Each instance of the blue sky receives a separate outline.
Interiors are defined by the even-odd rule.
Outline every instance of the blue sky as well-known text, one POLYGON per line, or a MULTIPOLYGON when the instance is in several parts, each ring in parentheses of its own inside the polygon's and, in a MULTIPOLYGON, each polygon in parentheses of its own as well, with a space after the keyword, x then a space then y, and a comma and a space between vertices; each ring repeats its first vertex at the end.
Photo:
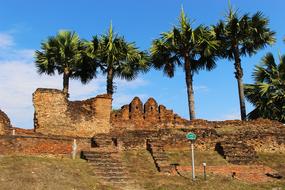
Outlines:
MULTIPOLYGON (((39 76, 34 68, 33 57, 34 50, 39 49, 41 42, 51 35, 55 35, 61 29, 75 30, 83 39, 90 39, 94 35, 99 35, 107 31, 111 20, 117 33, 124 36, 129 41, 135 42, 142 50, 147 50, 150 46, 152 40, 158 37, 161 32, 167 31, 176 23, 182 4, 188 17, 195 21, 194 26, 201 24, 210 25, 214 24, 225 15, 228 5, 228 0, 184 0, 146 0, 142 1, 126 0, 117 1, 113 0, 96 1, 88 0, 40 0, 2 0, 0 10, 0 109, 6 112, 12 120, 14 126, 28 128, 33 128, 33 117, 32 94, 37 87, 61 88, 62 80, 61 76, 39 76)), ((202 71, 194 77, 195 105, 198 118, 214 120, 239 119, 239 104, 237 90, 237 83, 234 77, 233 63, 226 60, 218 60, 216 69, 210 72, 202 71)), ((114 108, 117 108, 131 101, 134 96, 139 96, 144 101, 149 97, 154 97, 159 104, 163 104, 182 116, 188 119, 188 112, 184 74, 182 70, 177 70, 174 78, 170 79, 164 76, 161 71, 151 70, 148 74, 138 76, 137 80, 130 82, 117 80, 117 91, 114 97, 114 108)), ((262 11, 270 20, 270 28, 276 32, 277 43, 273 46, 266 48, 254 56, 243 58, 242 63, 244 70, 244 83, 252 82, 251 75, 254 65, 259 63, 262 56, 267 52, 271 51, 277 56, 278 51, 285 53, 282 40, 285 35, 284 19, 285 15, 284 9, 285 1, 281 0, 268 1, 264 0, 258 0, 243 1, 232 0, 230 4, 239 9, 240 13, 262 11)), ((101 76, 84 86, 77 81, 71 81, 71 99, 85 99, 105 92, 105 77, 101 76)), ((249 111, 253 108, 247 102, 247 110, 249 111)))

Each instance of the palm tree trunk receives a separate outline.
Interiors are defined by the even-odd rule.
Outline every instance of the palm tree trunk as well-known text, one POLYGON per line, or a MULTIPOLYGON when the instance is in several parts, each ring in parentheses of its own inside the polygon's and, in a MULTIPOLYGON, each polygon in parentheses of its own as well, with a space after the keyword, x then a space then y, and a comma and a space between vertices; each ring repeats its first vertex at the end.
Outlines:
POLYGON ((113 95, 114 91, 113 93, 113 69, 111 68, 109 68, 107 72, 107 94, 112 95, 113 95))
POLYGON ((241 121, 242 120, 246 120, 246 109, 245 104, 244 89, 242 77, 243 77, 243 69, 242 71, 240 56, 238 48, 235 48, 234 54, 235 58, 235 62, 234 64, 236 72, 235 73, 235 78, 237 79, 238 85, 238 89, 240 104, 241 121))
POLYGON ((63 91, 66 96, 69 97, 69 92, 68 94, 69 88, 69 70, 66 68, 65 67, 63 74, 63 91))
POLYGON ((195 114, 194 99, 193 81, 193 75, 190 66, 190 61, 188 56, 186 56, 185 59, 185 74, 187 90, 188 100, 189 116, 190 120, 194 120, 196 118, 195 114))

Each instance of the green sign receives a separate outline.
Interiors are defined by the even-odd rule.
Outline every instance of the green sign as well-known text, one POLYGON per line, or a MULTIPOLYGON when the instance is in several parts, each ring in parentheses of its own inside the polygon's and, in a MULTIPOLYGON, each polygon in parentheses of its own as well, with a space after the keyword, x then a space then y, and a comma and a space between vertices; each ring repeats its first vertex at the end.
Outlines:
POLYGON ((196 140, 197 137, 196 134, 195 134, 191 132, 187 134, 186 137, 187 139, 192 141, 196 140))

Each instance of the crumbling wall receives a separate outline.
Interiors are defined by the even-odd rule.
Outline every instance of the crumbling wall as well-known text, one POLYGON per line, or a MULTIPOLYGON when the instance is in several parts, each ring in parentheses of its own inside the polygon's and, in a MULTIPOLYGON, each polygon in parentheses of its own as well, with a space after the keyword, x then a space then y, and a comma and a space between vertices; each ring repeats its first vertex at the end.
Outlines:
POLYGON ((110 114, 111 110, 112 98, 108 95, 100 95, 90 99, 82 101, 68 101, 65 95, 62 91, 53 89, 37 89, 33 95, 33 101, 35 110, 34 119, 35 131, 39 133, 45 134, 69 136, 91 137, 97 133, 108 133, 110 129, 110 114))
POLYGON ((233 142, 242 142, 249 146, 254 147, 255 151, 260 152, 285 152, 285 128, 284 124, 280 123, 281 122, 265 119, 258 119, 256 120, 245 121, 237 120, 219 121, 215 121, 197 120, 191 121, 191 125, 196 128, 206 127, 207 128, 216 130, 219 136, 217 139, 218 142, 222 141, 233 142))
MULTIPOLYGON (((14 135, 16 136, 8 135, 0 137, 0 155, 9 155, 13 154, 17 155, 18 154, 23 155, 21 154, 32 155, 44 155, 48 154, 53 155, 66 155, 70 156, 72 152, 72 147, 74 140, 73 138, 62 137, 42 136, 28 136, 14 135)), ((89 150, 90 148, 91 138, 76 138, 77 150, 78 156, 82 150, 89 150)))
POLYGON ((2 135, 6 134, 11 126, 10 121, 10 120, 6 114, 2 111, 0 109, 0 135, 2 135))
POLYGON ((114 130, 121 128, 128 129, 155 129, 163 127, 174 127, 185 126, 189 125, 189 121, 180 117, 171 110, 166 109, 166 107, 162 105, 158 105, 156 101, 150 97, 144 105, 141 100, 137 97, 135 97, 130 104, 122 106, 120 110, 112 111, 111 116, 111 125, 114 130))

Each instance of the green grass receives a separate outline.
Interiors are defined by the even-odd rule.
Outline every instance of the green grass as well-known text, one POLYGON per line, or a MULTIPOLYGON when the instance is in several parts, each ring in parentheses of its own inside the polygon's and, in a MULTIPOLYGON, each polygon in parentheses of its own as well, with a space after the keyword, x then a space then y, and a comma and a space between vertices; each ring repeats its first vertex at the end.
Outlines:
POLYGON ((73 160, 66 158, 43 157, 25 156, 5 156, 0 158, 0 184, 1 190, 40 190, 44 189, 49 190, 74 190, 91 189, 89 190, 98 189, 111 189, 99 183, 95 176, 92 175, 92 170, 84 160, 78 159, 73 160))
MULTIPOLYGON (((195 164, 198 165, 202 165, 203 162, 206 162, 207 165, 215 166, 218 165, 226 165, 228 164, 226 160, 221 157, 216 151, 209 151, 205 152, 199 151, 195 151, 195 164)), ((188 149, 187 151, 177 152, 179 151, 171 151, 167 152, 167 154, 169 158, 171 163, 176 163, 183 166, 192 164, 191 163, 191 153, 188 149)))
MULTIPOLYGON (((236 180, 231 178, 231 176, 226 177, 224 176, 219 176, 211 174, 208 174, 206 182, 203 178, 204 177, 198 174, 197 179, 194 183, 191 179, 191 174, 184 172, 183 175, 185 177, 177 176, 172 176, 162 175, 157 172, 152 162, 153 162, 150 154, 144 151, 135 152, 133 151, 124 153, 124 158, 127 162, 129 167, 130 172, 132 176, 140 186, 147 190, 182 190, 193 189, 216 190, 254 190, 271 189, 277 187, 285 187, 285 180, 276 180, 275 182, 259 184, 252 184, 236 180)), ((217 153, 213 152, 196 152, 196 163, 201 164, 205 159, 209 165, 221 165, 228 164, 217 153)), ((171 160, 182 165, 189 165, 190 161, 189 152, 178 152, 174 151, 167 154, 170 156, 171 160)))
POLYGON ((262 164, 266 165, 276 170, 285 178, 285 153, 258 153, 258 161, 262 164))
MULTIPOLYGON (((43 157, 31 156, 0 156, 0 189, 3 190, 98 190, 119 189, 101 184, 99 180, 94 175, 91 168, 86 161, 79 159, 72 160, 67 158, 43 157)), ((157 172, 150 154, 144 150, 139 151, 131 151, 123 152, 122 155, 124 162, 128 167, 129 173, 136 183, 134 190, 138 190, 142 189, 149 190, 182 190, 193 189, 216 190, 255 190, 270 189, 280 187, 285 188, 285 180, 275 180, 274 182, 258 184, 251 184, 233 179, 229 176, 220 176, 209 174, 206 181, 199 174, 195 183, 191 179, 191 174, 186 172, 182 173, 184 177, 178 176, 171 176, 163 175, 157 172)), ((259 153, 259 162, 267 165, 284 172, 280 167, 285 161, 285 154, 271 154, 259 153)), ((214 152, 196 152, 196 164, 200 165, 205 159, 208 165, 222 165, 227 164, 219 155, 214 152)), ((183 152, 173 151, 169 153, 171 161, 185 165, 189 165, 190 161, 189 152, 183 152)))

